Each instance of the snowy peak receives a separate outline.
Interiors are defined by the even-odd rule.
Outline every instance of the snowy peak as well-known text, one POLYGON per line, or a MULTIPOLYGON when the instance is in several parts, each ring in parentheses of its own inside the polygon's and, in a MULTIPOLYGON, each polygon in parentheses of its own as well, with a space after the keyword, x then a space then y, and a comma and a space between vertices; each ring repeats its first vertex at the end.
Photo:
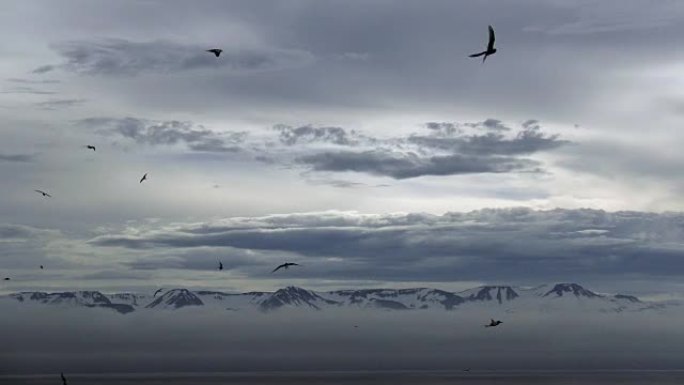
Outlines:
POLYGON ((558 283, 550 290, 543 295, 545 297, 562 297, 565 295, 573 295, 578 298, 582 297, 587 298, 597 298, 601 297, 601 296, 575 283, 558 283))
POLYGON ((202 301, 198 296, 186 289, 173 289, 166 292, 162 295, 146 306, 146 308, 154 308, 177 309, 189 306, 201 306, 205 304, 202 301))
POLYGON ((291 286, 279 290, 272 294, 261 302, 259 306, 260 310, 267 311, 278 309, 285 306, 300 307, 308 307, 319 311, 323 305, 336 305, 339 303, 324 298, 312 291, 310 291, 297 287, 291 286))
POLYGON ((511 286, 483 286, 482 287, 466 291, 462 293, 468 301, 476 302, 477 301, 497 301, 500 305, 504 302, 514 300, 520 296, 511 286))

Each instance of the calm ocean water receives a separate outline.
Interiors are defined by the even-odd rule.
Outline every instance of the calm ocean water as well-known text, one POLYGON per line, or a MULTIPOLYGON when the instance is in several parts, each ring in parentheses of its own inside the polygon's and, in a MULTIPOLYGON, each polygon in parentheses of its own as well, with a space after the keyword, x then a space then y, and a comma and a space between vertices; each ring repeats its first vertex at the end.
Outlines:
MULTIPOLYGON (((417 385, 466 384, 491 385, 507 384, 516 385, 628 385, 680 385, 684 384, 684 371, 632 371, 630 372, 445 372, 387 372, 321 373, 247 373, 233 374, 211 373, 176 374, 148 374, 84 375, 67 374, 69 385, 242 385, 265 385, 269 384, 288 385, 310 384, 323 385, 408 384, 417 385)), ((61 385, 59 374, 47 376, 0 376, 0 384, 15 385, 61 385)))

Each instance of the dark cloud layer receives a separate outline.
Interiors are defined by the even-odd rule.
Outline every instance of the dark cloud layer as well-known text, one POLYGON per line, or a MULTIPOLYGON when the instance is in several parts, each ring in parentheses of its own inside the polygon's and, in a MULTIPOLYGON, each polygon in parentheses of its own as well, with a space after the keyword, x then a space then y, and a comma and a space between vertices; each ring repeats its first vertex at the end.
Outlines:
MULTIPOLYGON (((60 67, 79 74, 92 75, 134 76, 143 73, 171 73, 183 71, 203 69, 225 69, 236 72, 269 71, 305 65, 313 60, 312 54, 302 51, 265 47, 243 48, 226 47, 219 59, 205 51, 207 47, 189 45, 168 41, 158 41, 136 42, 123 39, 107 39, 95 41, 86 40, 66 42, 55 44, 54 49, 66 60, 60 67)), ((46 65, 35 69, 33 73, 43 73, 51 71, 59 66, 46 65)))
POLYGON ((0 152, 0 162, 31 162, 33 159, 33 155, 25 154, 1 154, 0 152))
POLYGON ((92 245, 144 250, 162 248, 182 250, 204 247, 229 248, 279 253, 285 252, 294 253, 309 261, 310 270, 302 269, 296 274, 320 278, 330 277, 343 278, 380 277, 397 280, 433 280, 442 281, 472 279, 534 280, 543 277, 548 280, 553 278, 611 276, 630 274, 652 277, 684 275, 684 215, 631 212, 610 213, 598 210, 566 210, 536 211, 528 209, 489 209, 467 213, 449 213, 441 216, 424 214, 392 215, 318 214, 287 215, 229 220, 219 224, 179 226, 174 229, 144 232, 140 236, 108 235, 91 240, 92 245), (321 262, 330 257, 343 258, 344 263, 328 264, 321 262))
POLYGON ((485 157, 456 155, 442 156, 433 156, 426 158, 419 157, 414 154, 393 154, 375 151, 359 152, 328 152, 298 158, 299 162, 310 166, 316 171, 330 171, 337 172, 350 171, 367 173, 380 176, 387 176, 397 179, 405 179, 431 175, 438 176, 479 173, 502 173, 515 171, 528 170, 537 165, 537 162, 507 157, 485 157))
POLYGON ((296 144, 302 137, 312 141, 321 141, 346 146, 376 147, 367 151, 333 150, 321 151, 296 158, 298 163, 310 166, 314 171, 342 172, 349 171, 401 179, 432 175, 439 176, 480 173, 534 172, 541 170, 541 164, 534 160, 522 157, 536 153, 555 149, 570 142, 559 139, 558 135, 545 135, 538 124, 525 122, 523 128, 513 138, 501 133, 510 130, 495 118, 476 123, 443 123, 429 122, 425 124, 429 134, 413 134, 407 137, 384 139, 364 137, 362 141, 351 141, 348 136, 358 136, 355 132, 347 133, 344 129, 324 127, 318 128, 306 126, 295 129, 281 129, 281 140, 289 144, 296 144), (465 133, 468 128, 484 128, 491 131, 485 134, 477 134, 469 135, 465 133))
POLYGON ((191 122, 171 121, 151 121, 129 117, 120 119, 110 118, 90 118, 79 121, 79 125, 93 128, 99 133, 105 135, 114 135, 132 140, 139 144, 152 146, 161 145, 175 145, 181 143, 186 144, 190 150, 205 152, 234 152, 239 151, 238 145, 244 141, 246 133, 233 132, 219 134, 191 122))

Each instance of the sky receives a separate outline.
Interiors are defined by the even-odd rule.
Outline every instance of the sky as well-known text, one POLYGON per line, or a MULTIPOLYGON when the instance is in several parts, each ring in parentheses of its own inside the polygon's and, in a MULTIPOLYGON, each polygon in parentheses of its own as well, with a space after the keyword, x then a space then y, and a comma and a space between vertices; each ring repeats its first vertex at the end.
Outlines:
POLYGON ((684 3, 673 1, 419 1, 380 0, 202 1, 16 1, 8 1, 0 12, 0 55, 0 274, 13 279, 1 283, 0 291, 98 289, 105 291, 142 291, 171 286, 246 291, 297 285, 312 289, 425 286, 457 290, 488 283, 527 285, 559 281, 578 281, 598 291, 671 295, 684 292, 684 214, 682 170, 684 54, 678 47, 683 31, 684 3), (484 63, 467 55, 484 49, 490 23, 496 31, 498 52, 484 63), (270 270, 287 260, 303 265, 275 275, 270 270), (223 48, 219 59, 204 50, 223 48), (52 197, 44 198, 33 190, 46 190, 52 197))

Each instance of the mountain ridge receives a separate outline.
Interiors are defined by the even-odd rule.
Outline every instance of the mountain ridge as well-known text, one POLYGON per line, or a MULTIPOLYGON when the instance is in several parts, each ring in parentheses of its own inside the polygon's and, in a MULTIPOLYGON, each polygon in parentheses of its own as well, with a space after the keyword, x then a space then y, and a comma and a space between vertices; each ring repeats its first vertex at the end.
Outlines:
POLYGON ((637 296, 621 294, 598 294, 575 283, 558 283, 551 285, 544 285, 531 289, 501 285, 486 285, 458 292, 427 288, 391 289, 349 289, 317 292, 294 286, 290 286, 271 292, 254 291, 242 293, 230 293, 213 290, 192 290, 181 288, 170 289, 155 297, 147 294, 125 293, 104 294, 100 291, 46 292, 21 292, 0 296, 24 303, 110 309, 124 315, 139 310, 176 310, 184 308, 216 308, 234 310, 254 309, 265 313, 287 308, 300 310, 319 311, 327 309, 348 307, 389 311, 398 310, 431 310, 456 311, 466 306, 483 306, 504 307, 508 310, 535 307, 546 309, 562 308, 569 298, 574 298, 576 303, 603 311, 641 311, 645 309, 662 309, 658 303, 641 301, 637 296))

